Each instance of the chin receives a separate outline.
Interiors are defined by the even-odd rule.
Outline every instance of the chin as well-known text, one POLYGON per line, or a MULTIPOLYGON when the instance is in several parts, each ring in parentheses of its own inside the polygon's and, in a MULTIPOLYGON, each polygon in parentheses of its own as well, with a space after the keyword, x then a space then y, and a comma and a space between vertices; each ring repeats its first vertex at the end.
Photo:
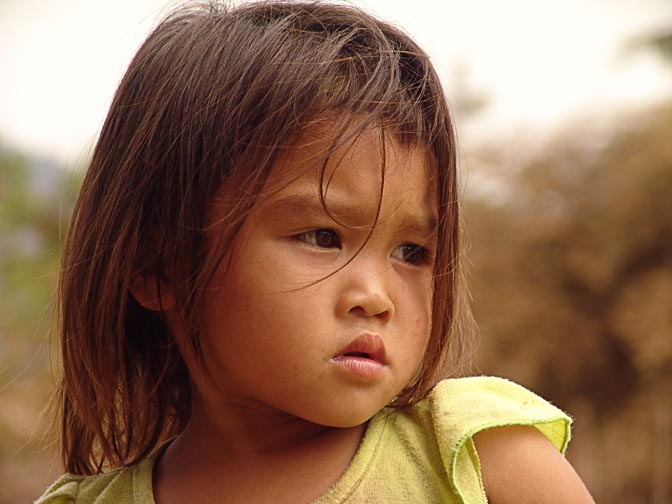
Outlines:
POLYGON ((325 419, 321 421, 317 421, 313 423, 327 427, 344 429, 356 427, 364 424, 370 420, 375 414, 364 416, 358 416, 335 418, 325 419))
POLYGON ((320 414, 316 415, 310 415, 304 419, 316 424, 328 427, 341 428, 350 428, 362 425, 367 422, 387 405, 389 401, 382 403, 376 402, 375 400, 369 399, 358 408, 355 400, 349 403, 344 402, 340 408, 334 410, 324 411, 320 414))

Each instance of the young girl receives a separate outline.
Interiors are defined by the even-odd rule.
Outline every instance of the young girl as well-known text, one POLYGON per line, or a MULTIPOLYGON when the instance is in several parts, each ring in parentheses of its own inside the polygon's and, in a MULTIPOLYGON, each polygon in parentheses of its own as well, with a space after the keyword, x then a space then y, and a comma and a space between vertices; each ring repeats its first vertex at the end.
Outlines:
POLYGON ((568 416, 521 387, 497 378, 440 379, 454 372, 468 327, 460 267, 458 196, 453 128, 441 86, 427 56, 404 33, 352 7, 322 3, 272 2, 230 8, 210 5, 182 9, 162 22, 138 51, 118 89, 86 176, 68 234, 60 283, 61 336, 63 369, 60 391, 63 460, 67 471, 37 503, 335 503, 339 502, 556 503, 592 502, 582 483, 561 455, 570 437, 568 416))

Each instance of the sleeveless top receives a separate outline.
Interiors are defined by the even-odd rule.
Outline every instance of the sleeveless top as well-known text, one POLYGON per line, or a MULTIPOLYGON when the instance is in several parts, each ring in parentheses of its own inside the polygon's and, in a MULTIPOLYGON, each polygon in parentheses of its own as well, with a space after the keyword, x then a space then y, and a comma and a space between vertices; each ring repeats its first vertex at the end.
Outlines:
MULTIPOLYGON (((569 440, 571 419, 562 411, 521 386, 500 378, 484 377, 442 380, 421 402, 400 410, 384 409, 370 420, 353 460, 338 481, 316 500, 313 504, 410 502, 464 504, 487 504, 483 488, 478 457, 472 438, 479 431, 498 426, 525 425, 534 426, 564 453, 569 440)), ((152 489, 153 456, 136 465, 93 476, 63 475, 34 504, 155 504, 152 489)), ((223 487, 222 494, 225 503, 227 491, 223 487)))

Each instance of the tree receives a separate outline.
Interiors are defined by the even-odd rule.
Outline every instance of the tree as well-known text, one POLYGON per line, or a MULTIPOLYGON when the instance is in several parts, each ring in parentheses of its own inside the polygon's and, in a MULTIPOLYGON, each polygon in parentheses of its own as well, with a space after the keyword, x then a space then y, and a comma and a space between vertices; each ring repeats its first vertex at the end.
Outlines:
MULTIPOLYGON (((600 464, 610 476, 609 483, 599 490, 597 499, 609 502, 641 502, 644 495, 652 502, 669 502, 672 498, 672 490, 665 476, 654 481, 657 435, 672 439, 672 404, 669 400, 672 381, 672 172, 672 105, 639 117, 625 117, 607 140, 585 141, 595 137, 588 127, 560 135, 545 150, 525 165, 498 203, 477 198, 470 201, 466 215, 473 245, 475 314, 481 326, 482 342, 479 363, 481 369, 521 381, 565 408, 587 410, 586 417, 594 420, 586 428, 596 452, 585 466, 600 464), (625 451, 621 444, 623 439, 632 440, 625 451)), ((494 159, 501 154, 494 151, 483 155, 494 159)), ((672 471, 668 456, 666 464, 668 476, 672 471)))

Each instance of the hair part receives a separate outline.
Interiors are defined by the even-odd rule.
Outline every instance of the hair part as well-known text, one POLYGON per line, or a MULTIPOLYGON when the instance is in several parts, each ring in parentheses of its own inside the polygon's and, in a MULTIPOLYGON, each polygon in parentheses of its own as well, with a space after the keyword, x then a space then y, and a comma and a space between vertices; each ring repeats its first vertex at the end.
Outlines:
POLYGON ((162 310, 147 310, 130 295, 129 286, 140 275, 156 283, 157 292, 168 287, 197 356, 200 351, 197 309, 214 274, 258 196, 277 158, 307 129, 324 122, 335 124, 334 149, 370 128, 382 128, 405 146, 425 145, 434 163, 439 209, 438 249, 435 263, 432 332, 420 375, 394 402, 399 407, 417 401, 446 373, 445 361, 455 365, 468 338, 469 312, 461 285, 460 224, 453 126, 441 85, 425 53, 404 33, 354 7, 317 2, 266 2, 230 8, 216 3, 187 6, 166 17, 142 44, 119 85, 86 174, 67 235, 59 284, 59 313, 63 374, 59 386, 62 418, 61 447, 66 470, 76 474, 93 474, 106 468, 134 464, 184 428, 190 414, 190 382, 186 366, 168 330, 162 310), (219 252, 211 254, 205 248, 206 217, 217 190, 224 183, 234 188, 234 198, 221 227, 219 252))

